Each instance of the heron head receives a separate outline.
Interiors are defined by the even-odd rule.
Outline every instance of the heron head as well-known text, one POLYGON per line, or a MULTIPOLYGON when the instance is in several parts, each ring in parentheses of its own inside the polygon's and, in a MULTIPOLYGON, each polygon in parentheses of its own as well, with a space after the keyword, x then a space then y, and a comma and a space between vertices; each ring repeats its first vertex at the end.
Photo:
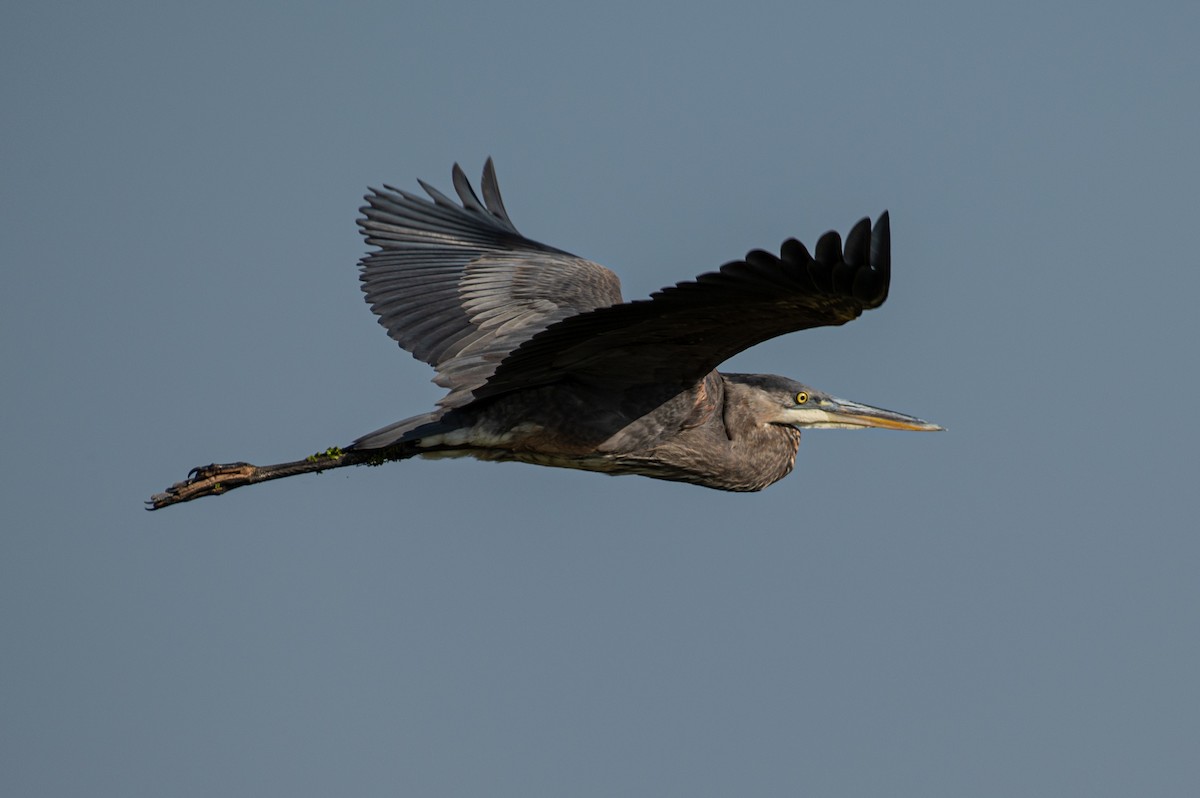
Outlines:
POLYGON ((754 406, 760 420, 769 423, 785 424, 801 429, 851 429, 878 428, 917 431, 942 431, 943 427, 908 415, 839 398, 789 379, 772 375, 726 375, 754 406))

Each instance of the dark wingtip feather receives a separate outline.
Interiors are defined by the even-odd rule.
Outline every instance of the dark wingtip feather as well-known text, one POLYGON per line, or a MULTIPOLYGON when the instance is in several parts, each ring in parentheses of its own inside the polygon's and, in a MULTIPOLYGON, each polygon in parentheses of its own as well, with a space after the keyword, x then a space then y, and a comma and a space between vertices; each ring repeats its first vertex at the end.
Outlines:
POLYGON ((452 167, 452 179, 455 190, 463 204, 464 208, 486 215, 487 211, 476 195, 465 173, 457 162, 452 167))
POLYGON ((844 246, 844 261, 848 264, 855 267, 869 265, 870 259, 871 225, 869 218, 864 217, 857 223, 853 227, 847 235, 844 246))
POLYGON ((794 238, 789 238, 781 245, 781 256, 784 261, 792 265, 806 267, 812 258, 806 246, 801 242, 794 238))
POLYGON ((859 268, 854 281, 853 292, 867 307, 877 307, 883 304, 888 295, 890 283, 890 220, 888 212, 884 211, 877 220, 871 232, 870 241, 870 268, 859 268))
POLYGON ((459 206, 444 194, 423 180, 419 179, 417 181, 421 187, 434 201, 438 205, 447 208, 458 210, 459 206))
POLYGON ((889 213, 886 209, 877 220, 872 231, 871 240, 871 265, 886 276, 890 276, 890 218, 889 213))
POLYGON ((481 186, 486 206, 491 213, 509 227, 515 234, 516 231, 512 224, 502 199, 495 170, 493 159, 489 156, 486 160, 484 167, 481 186))
POLYGON ((834 267, 842 261, 842 240, 840 234, 834 230, 830 230, 820 237, 815 247, 815 260, 828 267, 834 267))

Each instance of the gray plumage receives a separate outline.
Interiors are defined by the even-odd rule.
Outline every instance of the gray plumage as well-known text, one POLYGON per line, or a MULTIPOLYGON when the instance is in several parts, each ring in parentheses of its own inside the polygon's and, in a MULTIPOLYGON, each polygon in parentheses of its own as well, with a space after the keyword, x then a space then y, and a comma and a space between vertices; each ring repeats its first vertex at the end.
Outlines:
POLYGON ((757 343, 788 332, 844 323, 886 301, 890 278, 890 226, 886 211, 874 224, 862 218, 845 237, 831 231, 819 238, 813 254, 795 238, 785 241, 778 256, 759 249, 714 271, 656 292, 649 299, 624 302, 617 276, 603 266, 524 237, 510 221, 490 158, 483 171, 481 202, 458 164, 452 169, 457 202, 421 181, 429 199, 389 187, 368 193, 359 224, 367 243, 376 249, 360 261, 364 296, 391 339, 436 370, 435 382, 448 390, 436 410, 392 424, 315 459, 262 467, 241 463, 206 467, 151 500, 152 509, 273 478, 343 466, 423 456, 467 456, 653 477, 736 491, 756 491, 784 477, 793 467, 802 427, 941 429, 919 419, 835 398, 780 376, 722 374, 715 369, 729 357, 757 343))

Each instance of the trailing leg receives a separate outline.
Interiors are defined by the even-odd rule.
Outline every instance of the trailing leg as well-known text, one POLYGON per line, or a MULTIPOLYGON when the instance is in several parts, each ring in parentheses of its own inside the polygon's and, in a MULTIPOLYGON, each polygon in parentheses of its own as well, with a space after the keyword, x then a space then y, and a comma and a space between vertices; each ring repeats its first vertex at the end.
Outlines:
POLYGON ((192 469, 187 479, 174 484, 161 493, 153 495, 147 503, 147 509, 153 510, 207 496, 220 495, 239 487, 306 473, 318 473, 330 469, 363 464, 380 464, 389 460, 402 459, 410 455, 396 451, 374 450, 357 450, 345 451, 335 447, 297 461, 261 466, 243 462, 224 464, 212 464, 192 469))

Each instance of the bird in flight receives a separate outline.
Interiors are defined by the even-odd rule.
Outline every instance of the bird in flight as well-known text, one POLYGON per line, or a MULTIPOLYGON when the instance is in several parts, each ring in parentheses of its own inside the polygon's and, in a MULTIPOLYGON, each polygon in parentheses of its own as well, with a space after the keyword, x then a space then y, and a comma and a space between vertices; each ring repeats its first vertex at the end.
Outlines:
POLYGON ((719 364, 753 345, 792 331, 845 323, 886 301, 890 278, 890 227, 886 210, 874 223, 862 218, 844 238, 832 230, 819 238, 812 253, 795 238, 784 241, 778 255, 761 250, 639 301, 624 301, 616 274, 600 265, 522 236, 509 219, 490 157, 482 174, 482 202, 457 163, 451 172, 458 202, 419 180, 428 198, 389 187, 369 192, 358 223, 372 251, 360 261, 362 291, 380 323, 400 346, 436 369, 434 381, 448 391, 433 410, 370 432, 345 447, 333 447, 298 461, 261 466, 240 462, 199 467, 147 503, 152 510, 264 481, 353 465, 374 465, 417 457, 469 457, 653 477, 730 491, 758 491, 785 477, 793 468, 802 429, 877 427, 928 432, 943 428, 917 418, 837 398, 783 376, 719 372, 719 364))

